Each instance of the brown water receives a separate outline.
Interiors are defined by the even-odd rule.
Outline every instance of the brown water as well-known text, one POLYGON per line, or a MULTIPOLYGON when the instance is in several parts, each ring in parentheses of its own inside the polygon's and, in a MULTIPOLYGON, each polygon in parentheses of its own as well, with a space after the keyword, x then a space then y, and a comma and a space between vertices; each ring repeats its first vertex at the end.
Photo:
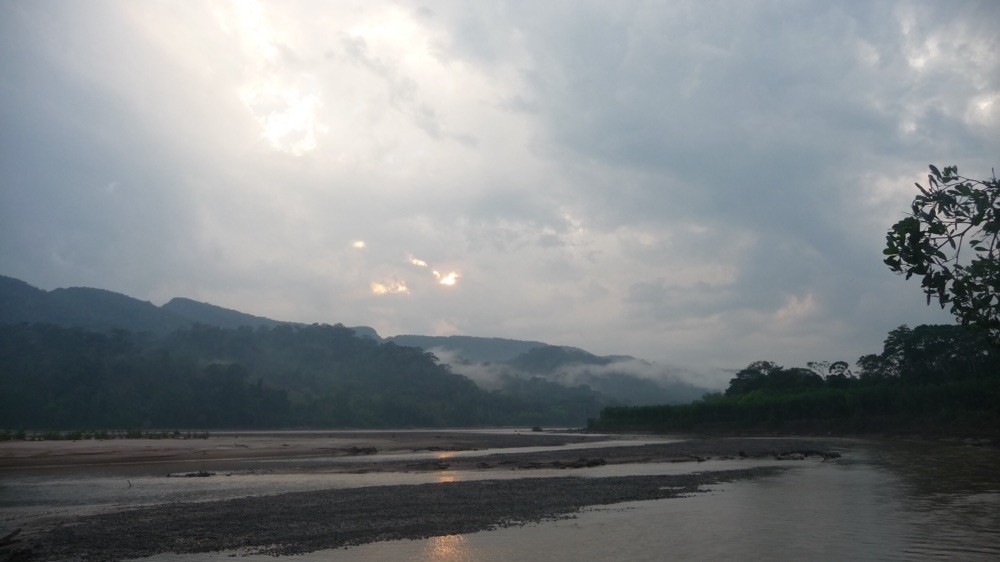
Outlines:
MULTIPOLYGON (((313 553, 289 559, 307 562, 322 560, 480 561, 533 560, 552 562, 575 560, 722 560, 1000 560, 1000 449, 928 442, 834 441, 831 446, 845 453, 841 459, 826 461, 813 460, 778 463, 792 468, 776 476, 719 486, 708 493, 683 498, 632 503, 589 509, 573 519, 471 534, 437 537, 420 541, 395 541, 313 553)), ((14 503, 9 487, 0 486, 0 519, 23 517, 28 509, 58 511, 177 500, 189 497, 224 497, 289 490, 521 476, 525 472, 439 472, 416 474, 245 474, 213 479, 154 479, 140 483, 152 487, 139 497, 124 497, 117 479, 103 492, 99 477, 56 479, 39 477, 31 489, 33 499, 26 499, 21 489, 14 503)), ((594 477, 717 469, 756 465, 753 461, 712 461, 699 463, 608 466, 573 472, 594 477)), ((194 556, 160 555, 153 560, 232 560, 227 553, 194 556)), ((566 476, 566 471, 530 471, 529 476, 566 476)), ((245 560, 275 560, 268 555, 245 560)))

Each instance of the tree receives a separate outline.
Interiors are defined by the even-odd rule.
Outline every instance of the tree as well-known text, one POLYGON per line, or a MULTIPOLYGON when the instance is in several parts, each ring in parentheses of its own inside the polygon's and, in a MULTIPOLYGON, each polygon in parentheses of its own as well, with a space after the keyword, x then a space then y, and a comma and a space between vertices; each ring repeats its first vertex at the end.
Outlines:
POLYGON ((899 376, 894 367, 886 358, 881 355, 875 354, 868 354, 859 358, 857 362, 859 373, 859 380, 865 383, 876 383, 892 379, 899 376))
POLYGON ((884 260, 891 270, 908 278, 916 275, 922 277, 922 286, 929 305, 932 298, 936 298, 942 308, 951 305, 951 312, 962 325, 985 331, 994 343, 1000 343, 1000 240, 1000 184, 995 175, 990 179, 977 180, 959 176, 957 166, 948 166, 942 171, 931 164, 926 188, 916 183, 920 193, 913 201, 909 215, 895 224, 888 233, 884 260))
POLYGON ((912 329, 904 325, 889 332, 884 342, 881 357, 888 372, 905 382, 912 383, 942 382, 1000 374, 1000 352, 982 334, 953 325, 921 325, 912 329))
POLYGON ((826 361, 812 362, 806 363, 809 369, 824 379, 828 387, 833 388, 845 388, 850 385, 854 377, 852 372, 848 363, 842 360, 838 360, 831 363, 826 361))
POLYGON ((772 361, 755 361, 737 373, 731 381, 729 386, 725 392, 725 396, 730 396, 744 394, 763 387, 769 375, 782 368, 772 361))

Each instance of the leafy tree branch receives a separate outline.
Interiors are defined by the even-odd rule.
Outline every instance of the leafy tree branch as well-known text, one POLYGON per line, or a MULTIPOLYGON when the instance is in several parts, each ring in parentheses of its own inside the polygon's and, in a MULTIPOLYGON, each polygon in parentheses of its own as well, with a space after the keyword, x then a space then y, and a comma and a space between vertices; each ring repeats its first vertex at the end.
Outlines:
POLYGON ((908 215, 891 227, 886 237, 885 262, 893 272, 909 277, 920 276, 928 305, 934 297, 943 308, 950 305, 950 310, 962 325, 984 330, 994 342, 1000 343, 1000 241, 1000 183, 995 176, 984 181, 959 175, 957 166, 947 166, 942 170, 931 164, 926 187, 916 184, 920 193, 914 198, 908 215))

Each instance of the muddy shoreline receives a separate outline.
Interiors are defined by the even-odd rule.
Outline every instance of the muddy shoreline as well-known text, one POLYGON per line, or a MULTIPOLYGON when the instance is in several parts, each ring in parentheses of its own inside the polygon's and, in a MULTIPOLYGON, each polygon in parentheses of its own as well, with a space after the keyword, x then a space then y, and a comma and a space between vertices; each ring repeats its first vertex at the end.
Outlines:
MULTIPOLYGON (((837 456, 834 441, 790 438, 692 439, 676 442, 603 447, 594 436, 563 434, 492 434, 429 432, 400 437, 392 434, 352 435, 350 445, 357 453, 332 465, 296 461, 290 471, 350 472, 497 471, 497 479, 293 492, 215 501, 172 503, 59 519, 35 529, 27 529, 16 544, 0 549, 0 560, 118 560, 171 552, 185 553, 227 551, 285 555, 393 539, 414 539, 471 532, 572 516, 583 507, 639 500, 664 499, 705 490, 705 486, 777 473, 785 467, 737 468, 698 473, 699 461, 756 458, 794 461, 810 458, 816 461, 837 456), (653 462, 691 462, 691 473, 653 476, 587 476, 589 466, 653 462), (568 444, 594 441, 594 447, 462 456, 457 452, 478 449, 568 444), (532 469, 566 468, 566 476, 531 477, 532 469), (395 449, 379 449, 378 461, 361 452, 374 443, 389 444, 395 449), (393 458, 392 452, 424 451, 428 458, 393 458), (501 471, 523 471, 524 477, 499 479, 501 471)), ((334 436, 308 436, 294 446, 295 455, 328 448, 334 436)), ((124 454, 102 452, 105 459, 132 457, 141 444, 130 444, 124 454)), ((58 471, 94 470, 94 463, 79 466, 61 465, 58 471)), ((269 450, 261 440, 255 449, 245 437, 247 454, 269 450)), ((155 462, 141 466, 157 470, 166 465, 155 462)), ((25 457, 27 463, 37 462, 37 457, 25 457)), ((101 469, 117 469, 110 462, 101 469)))

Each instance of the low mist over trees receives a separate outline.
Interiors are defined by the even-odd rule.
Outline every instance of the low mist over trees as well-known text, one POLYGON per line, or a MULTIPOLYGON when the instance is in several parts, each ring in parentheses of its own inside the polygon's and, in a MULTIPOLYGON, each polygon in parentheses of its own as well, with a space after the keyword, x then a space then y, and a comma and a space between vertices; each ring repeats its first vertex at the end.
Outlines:
MULTIPOLYGON (((582 387, 594 391, 605 398, 607 402, 625 405, 666 404, 683 403, 696 399, 710 390, 684 381, 694 378, 690 372, 620 355, 598 356, 575 347, 549 345, 537 342, 463 336, 434 337, 422 336, 394 336, 387 341, 417 346, 434 353, 457 372, 469 377, 486 389, 502 389, 526 388, 519 380, 539 380, 567 387, 582 387)), ((536 383, 529 387, 541 389, 542 385, 536 383)))
POLYGON ((710 394, 690 404, 673 406, 613 407, 604 409, 591 426, 606 429, 642 428, 669 431, 742 431, 746 430, 787 431, 905 431, 995 433, 1000 425, 1000 351, 987 336, 958 326, 926 325, 911 329, 903 325, 887 334, 882 353, 860 357, 855 374, 846 362, 811 363, 808 368, 787 368, 768 361, 753 362, 734 376, 724 394, 710 394))

